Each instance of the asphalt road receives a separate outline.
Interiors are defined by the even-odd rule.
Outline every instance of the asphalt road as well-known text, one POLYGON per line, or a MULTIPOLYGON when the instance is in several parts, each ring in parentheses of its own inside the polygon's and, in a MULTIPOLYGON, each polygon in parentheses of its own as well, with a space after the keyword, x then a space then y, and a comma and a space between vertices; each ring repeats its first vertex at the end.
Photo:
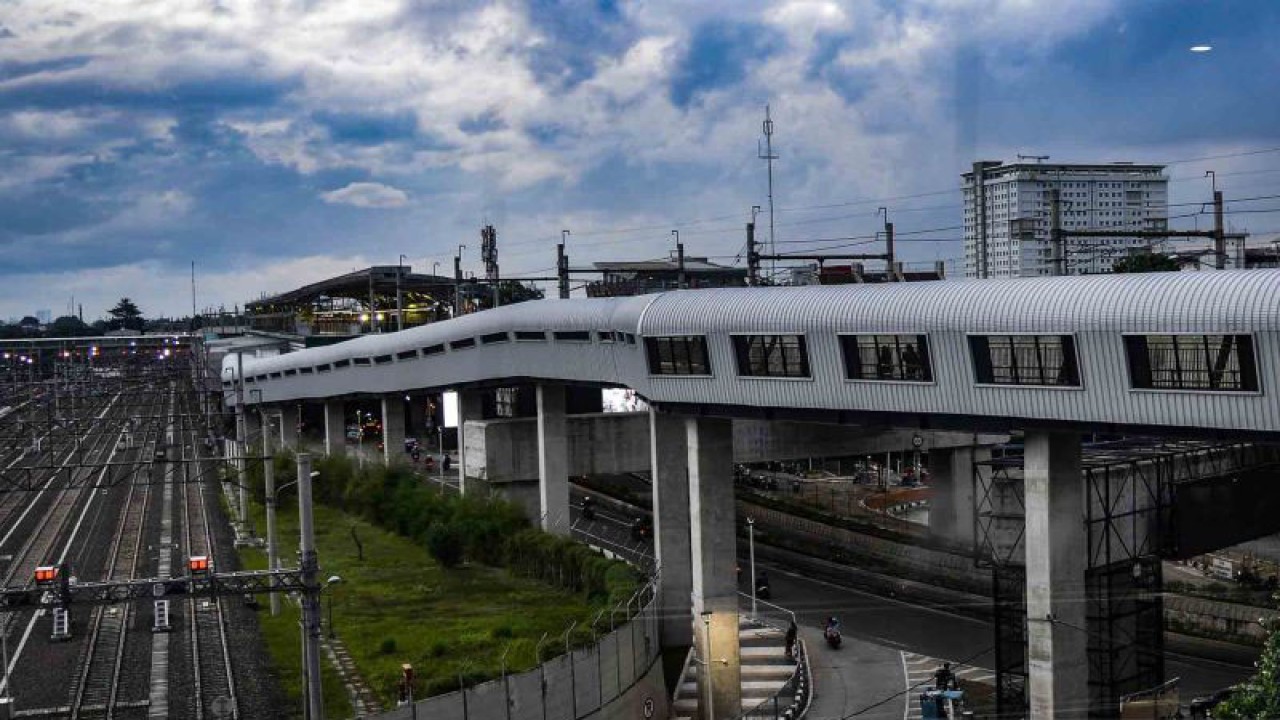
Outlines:
MULTIPOLYGON (((968 617, 914 605, 805 577, 781 567, 760 563, 757 567, 767 569, 775 603, 794 610, 807 639, 816 674, 815 691, 821 702, 810 716, 816 720, 832 720, 849 715, 906 689, 904 672, 896 649, 991 668, 993 664, 991 624, 968 617), (854 645, 831 652, 821 642, 820 630, 829 615, 839 617, 845 636, 876 645, 834 658, 854 645)), ((1180 677, 1183 704, 1193 698, 1241 681, 1253 671, 1248 658, 1235 648, 1220 648, 1179 637, 1179 649, 1222 658, 1218 660, 1166 652, 1166 677, 1180 677)), ((857 716, 861 718, 901 718, 904 700, 894 700, 857 716)))

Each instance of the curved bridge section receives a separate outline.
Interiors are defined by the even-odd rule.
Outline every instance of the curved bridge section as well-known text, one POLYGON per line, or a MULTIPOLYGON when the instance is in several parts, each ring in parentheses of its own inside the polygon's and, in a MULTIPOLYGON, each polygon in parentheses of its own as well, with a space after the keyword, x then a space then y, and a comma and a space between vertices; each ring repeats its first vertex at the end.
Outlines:
MULTIPOLYGON (((631 388, 661 408, 698 407, 702 413, 770 416, 928 428, 1003 429, 1036 426, 1158 432, 1183 430, 1270 435, 1280 432, 1280 403, 1274 390, 1280 383, 1280 270, 1232 271, 819 287, 688 290, 631 298, 538 301, 506 307, 427 326, 269 358, 244 360, 245 387, 265 402, 541 381, 631 388)), ((229 404, 235 404, 236 360, 227 359, 222 377, 229 404)))

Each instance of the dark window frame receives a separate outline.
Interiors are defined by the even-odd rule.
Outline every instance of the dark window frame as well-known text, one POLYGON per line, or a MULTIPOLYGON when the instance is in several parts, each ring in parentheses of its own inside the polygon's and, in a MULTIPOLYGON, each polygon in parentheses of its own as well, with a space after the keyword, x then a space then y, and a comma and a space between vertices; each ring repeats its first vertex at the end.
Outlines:
POLYGON ((298 370, 299 374, 306 375, 313 374, 314 368, 309 366, 299 367, 298 370))
POLYGON ((372 357, 373 362, 375 365, 379 365, 391 363, 393 359, 391 354, 381 355, 372 357))
POLYGON ((419 354, 417 349, 411 349, 413 350, 401 351, 395 354, 398 361, 413 360, 418 358, 419 354))
POLYGON ((510 335, 505 331, 501 332, 489 333, 480 336, 480 343, 485 345, 505 343, 510 342, 510 335))
POLYGON ((297 369, 286 369, 283 373, 284 376, 287 377, 295 376, 297 373, 297 369))
POLYGON ((448 344, 450 350, 453 351, 468 349, 475 347, 477 343, 475 337, 471 337, 450 341, 448 344))
POLYGON ((934 384, 929 336, 925 333, 838 333, 846 381, 899 382, 923 384, 934 384))
POLYGON ((315 370, 319 373, 324 373, 329 372, 333 369, 331 365, 327 363, 315 366, 315 370))
POLYGON ((807 336, 803 333, 732 333, 731 337, 739 377, 767 379, 813 380, 812 369, 807 346, 807 336))
POLYGON ((617 333, 609 330, 597 330, 596 334, 599 342, 604 343, 613 343, 617 342, 617 333))
POLYGON ((446 353, 446 347, 444 343, 441 343, 432 345, 421 347, 422 356, 426 357, 446 353))
POLYGON ((588 330, 569 330, 567 331, 553 331, 552 336, 554 341, 559 342, 592 343, 592 333, 588 330))
POLYGON ((371 357, 356 357, 352 359, 352 364, 356 366, 369 366, 373 365, 371 357))
POLYGON ((977 385, 1003 387, 1030 387, 1068 389, 1083 389, 1078 351, 1074 335, 1070 333, 974 333, 967 336, 974 377, 977 385), (1008 364, 997 364, 992 347, 992 339, 997 341, 996 351, 1007 356, 1008 364), (1046 364, 1046 359, 1052 360, 1053 352, 1059 353, 1061 362, 1056 368, 1046 364), (1049 340, 1056 340, 1059 345, 1055 348, 1049 340))
POLYGON ((351 364, 351 359, 340 359, 332 363, 334 369, 340 369, 349 367, 351 364))
POLYGON ((517 330, 515 333, 515 342, 547 342, 546 332, 542 331, 517 330))
POLYGON ((274 372, 270 372, 269 375, 270 379, 281 379, 283 374, 279 371, 274 372))
POLYGON ((708 339, 706 335, 664 335, 643 337, 649 375, 659 377, 699 377, 704 378, 713 376, 708 339))
POLYGON ((1256 393, 1260 392, 1256 344, 1252 334, 1242 333, 1124 333, 1123 340, 1131 390, 1160 392, 1256 393), (1165 363, 1152 362, 1158 357, 1153 351, 1163 355, 1165 363), (1158 341, 1153 348, 1153 339, 1158 341), (1166 367, 1171 360, 1172 367, 1166 367))

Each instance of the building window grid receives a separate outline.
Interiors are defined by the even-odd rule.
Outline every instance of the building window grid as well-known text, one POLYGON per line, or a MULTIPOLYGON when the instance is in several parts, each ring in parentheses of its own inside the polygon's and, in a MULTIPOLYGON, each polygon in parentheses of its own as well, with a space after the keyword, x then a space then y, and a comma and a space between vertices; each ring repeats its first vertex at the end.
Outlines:
POLYGON ((1243 392, 1256 391, 1258 386, 1252 339, 1249 335, 1151 335, 1147 336, 1125 336, 1129 364, 1132 384, 1137 389, 1243 392))
POLYGON ((841 344, 847 379, 919 382, 932 382, 932 376, 929 349, 926 335, 868 335, 841 335, 841 344))
POLYGON ((658 336, 660 337, 644 337, 650 373, 656 375, 706 376, 711 374, 706 340, 704 336, 658 336))
POLYGON ((810 377, 810 371, 805 337, 801 335, 735 335, 733 339, 739 376, 755 377, 806 378, 810 377))
POLYGON ((969 337, 978 383, 986 384, 1024 386, 1054 386, 1075 387, 1080 385, 1073 337, 1068 335, 984 335, 969 337))

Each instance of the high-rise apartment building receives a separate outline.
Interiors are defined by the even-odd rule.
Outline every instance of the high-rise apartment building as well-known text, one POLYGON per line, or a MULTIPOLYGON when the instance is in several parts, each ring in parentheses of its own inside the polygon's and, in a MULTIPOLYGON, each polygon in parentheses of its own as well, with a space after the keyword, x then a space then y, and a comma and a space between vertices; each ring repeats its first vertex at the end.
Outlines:
MULTIPOLYGON (((963 173, 965 265, 964 272, 966 278, 1038 276, 1054 274, 1055 259, 1050 242, 1051 191, 1058 190, 1061 229, 1068 230, 1149 230, 1166 228, 1168 213, 1167 178, 1162 165, 1140 165, 1129 163, 1095 164, 1003 163, 999 161, 975 162, 972 172, 963 173)), ((1114 263, 1135 249, 1148 247, 1151 240, 1133 237, 1065 238, 1063 245, 1062 273, 1081 274, 1109 272, 1114 263)))

